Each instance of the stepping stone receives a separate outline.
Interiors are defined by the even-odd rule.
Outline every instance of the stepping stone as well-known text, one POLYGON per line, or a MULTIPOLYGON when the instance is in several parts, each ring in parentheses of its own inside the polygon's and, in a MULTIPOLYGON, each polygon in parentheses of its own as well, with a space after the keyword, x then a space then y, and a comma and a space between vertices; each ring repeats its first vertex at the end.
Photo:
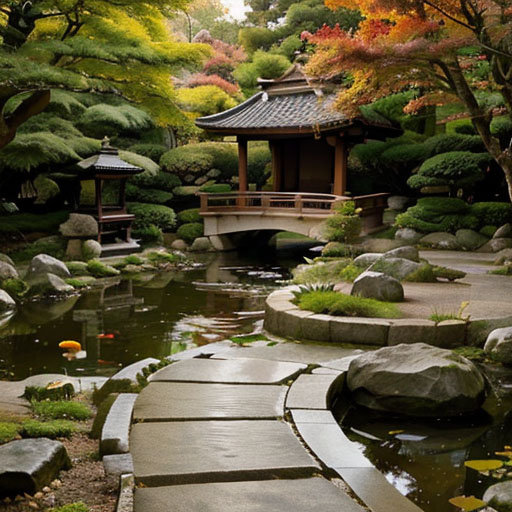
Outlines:
POLYGON ((308 477, 321 469, 303 447, 292 431, 289 425, 283 422, 263 420, 253 421, 217 421, 207 421, 140 423, 133 426, 130 439, 136 482, 148 486, 161 486, 177 484, 216 482, 230 480, 243 480, 308 477))
POLYGON ((20 495, 26 493, 31 495, 52 481, 58 474, 61 469, 69 469, 72 465, 64 446, 61 442, 43 438, 39 439, 25 439, 10 442, 0 446, 0 497, 20 495))
POLYGON ((345 379, 344 374, 336 374, 316 375, 302 374, 293 383, 287 396, 286 405, 287 409, 329 409, 334 395, 343 385, 345 379))
POLYGON ((231 384, 279 384, 295 376, 306 368, 305 364, 271 361, 259 359, 244 359, 228 360, 206 359, 194 359, 177 362, 155 373, 151 381, 198 382, 224 383, 231 384))
POLYGON ((134 421, 172 421, 218 419, 275 419, 283 416, 284 400, 288 388, 285 386, 255 385, 205 384, 173 382, 152 382, 141 392, 135 404, 134 413, 134 421))
POLYGON ((314 510, 325 512, 363 512, 363 508, 350 498, 345 493, 323 478, 308 478, 310 479, 257 481, 182 485, 154 488, 137 488, 135 492, 134 512, 167 512, 171 510, 175 512, 282 512, 310 512, 314 510))

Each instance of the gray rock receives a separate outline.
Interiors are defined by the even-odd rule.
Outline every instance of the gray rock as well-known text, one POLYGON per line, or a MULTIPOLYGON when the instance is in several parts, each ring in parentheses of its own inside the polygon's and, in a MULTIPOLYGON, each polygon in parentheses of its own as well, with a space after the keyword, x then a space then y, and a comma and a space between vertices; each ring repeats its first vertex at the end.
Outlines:
POLYGON ((106 475, 111 475, 118 476, 124 474, 128 474, 133 473, 134 469, 131 454, 127 453, 125 454, 121 454, 107 455, 103 457, 103 462, 106 475))
POLYGON ((98 234, 98 223, 94 217, 90 215, 74 213, 71 213, 67 221, 60 225, 59 230, 63 236, 71 238, 79 238, 96 237, 98 234))
POLYGON ((61 469, 70 469, 71 463, 65 448, 60 442, 43 438, 38 439, 26 439, 14 441, 0 446, 0 496, 9 496, 28 494, 32 495, 38 490, 52 481, 58 474, 61 469))
POLYGON ((512 238, 491 238, 488 242, 478 249, 478 252, 490 253, 494 253, 499 252, 505 249, 512 248, 512 238))
POLYGON ((66 251, 66 258, 75 260, 82 258, 82 240, 77 238, 73 238, 68 240, 66 251))
POLYGON ((496 265, 501 265, 505 264, 510 263, 512 262, 512 248, 508 248, 510 249, 504 249, 498 252, 494 261, 495 266, 496 265))
POLYGON ((0 282, 9 279, 15 279, 19 277, 18 273, 15 267, 12 265, 6 262, 2 261, 0 261, 0 282))
POLYGON ((205 175, 209 178, 216 178, 220 176, 222 174, 220 170, 216 169, 212 169, 205 175))
POLYGON ((418 242, 423 246, 425 246, 436 249, 453 250, 460 250, 461 246, 456 237, 452 234, 444 232, 434 232, 436 233, 431 233, 421 238, 418 242))
POLYGON ((508 480, 494 484, 487 489, 484 494, 483 499, 487 504, 489 506, 500 512, 509 512, 512 508, 512 481, 508 480))
POLYGON ((44 274, 38 274, 37 276, 33 276, 28 282, 29 286, 29 295, 56 295, 69 293, 75 290, 72 286, 66 283, 63 279, 56 275, 51 273, 44 274))
POLYGON ((8 255, 1 253, 0 254, 0 262, 4 262, 7 263, 12 266, 15 267, 15 263, 13 261, 8 255))
POLYGON ((215 250, 208 237, 199 237, 195 239, 190 248, 190 251, 199 252, 211 252, 215 250))
POLYGON ((177 239, 172 242, 171 247, 173 249, 183 251, 187 251, 189 247, 187 243, 183 240, 181 239, 177 239))
POLYGON ((503 328, 496 329, 489 333, 484 348, 485 353, 489 354, 494 359, 504 364, 508 365, 512 364, 512 326, 503 328))
POLYGON ((204 176, 197 178, 194 182, 195 185, 200 185, 198 186, 205 184, 208 180, 209 179, 205 176, 204 176))
POLYGON ((473 251, 484 245, 488 241, 488 237, 485 236, 475 231, 468 229, 459 229, 455 235, 457 240, 460 245, 464 250, 473 251))
POLYGON ((403 246, 391 250, 387 252, 383 255, 383 258, 401 258, 409 260, 415 262, 419 262, 419 254, 418 249, 412 246, 403 246))
POLYGON ((72 277, 66 265, 61 261, 47 254, 39 254, 32 259, 29 266, 25 280, 30 281, 36 279, 40 275, 44 275, 50 273, 63 278, 72 277))
POLYGON ((388 207, 392 210, 398 211, 402 211, 406 208, 410 201, 409 197, 404 196, 392 195, 393 196, 389 196, 387 201, 388 207))
POLYGON ((399 302, 404 300, 404 292, 401 283, 396 279, 379 272, 366 271, 355 280, 351 291, 351 295, 356 295, 367 298, 373 298, 379 300, 393 302, 399 302))
POLYGON ((5 311, 13 309, 17 306, 15 302, 9 294, 5 291, 1 289, 0 290, 0 313, 4 312, 5 311))
POLYGON ((420 266, 420 264, 408 259, 400 258, 381 258, 370 267, 370 270, 374 272, 381 272, 400 281, 406 278, 417 270, 420 266))
POLYGON ((353 262, 356 266, 364 268, 367 268, 374 264, 375 262, 383 256, 381 253, 365 253, 356 257, 353 262))
POLYGON ((127 453, 129 452, 129 435, 133 406, 138 395, 134 393, 122 393, 116 399, 109 411, 102 430, 100 444, 100 451, 101 455, 109 455, 127 453))
POLYGON ((410 243, 415 243, 419 240, 424 236, 423 234, 418 232, 411 228, 401 228, 396 231, 395 235, 395 239, 404 241, 410 243))
POLYGON ((456 355, 450 350, 435 347, 422 343, 404 344, 383 348, 373 352, 368 352, 355 359, 350 365, 347 377, 348 386, 352 393, 353 399, 359 404, 372 409, 414 416, 426 417, 449 416, 476 411, 482 404, 485 398, 485 384, 483 376, 474 364, 466 358, 456 355))
POLYGON ((512 224, 510 223, 506 223, 497 229, 493 236, 493 238, 512 238, 512 224))
POLYGON ((91 239, 84 241, 82 248, 82 256, 85 261, 88 261, 92 259, 99 258, 101 255, 102 249, 101 245, 98 241, 91 239))

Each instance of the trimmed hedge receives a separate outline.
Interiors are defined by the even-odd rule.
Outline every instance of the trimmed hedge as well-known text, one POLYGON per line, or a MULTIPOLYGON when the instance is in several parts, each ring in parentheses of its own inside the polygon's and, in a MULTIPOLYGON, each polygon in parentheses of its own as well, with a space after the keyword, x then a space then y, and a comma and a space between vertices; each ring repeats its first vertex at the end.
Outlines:
POLYGON ((128 203, 128 211, 135 215, 134 228, 138 229, 152 225, 156 226, 163 230, 171 230, 176 225, 176 216, 174 210, 166 206, 143 203, 128 203))
POLYGON ((202 223, 197 223, 193 222, 195 223, 190 223, 184 224, 178 228, 177 233, 178 238, 182 239, 190 244, 197 238, 203 236, 204 232, 204 227, 202 223))
POLYGON ((153 224, 152 224, 132 229, 132 234, 133 238, 137 239, 146 244, 161 244, 163 241, 163 234, 161 229, 153 224))
POLYGON ((478 218, 480 227, 489 226, 499 226, 512 221, 512 204, 503 202, 481 202, 471 205, 470 213, 478 218))
POLYGON ((159 162, 162 156, 168 149, 164 145, 152 143, 141 143, 133 145, 129 149, 130 151, 149 158, 155 162, 159 162))
POLYGON ((195 223, 202 222, 202 218, 199 213, 199 208, 193 208, 191 209, 183 210, 177 214, 178 221, 182 224, 191 223, 195 223))
POLYGON ((477 153, 486 151, 480 136, 476 135, 452 134, 441 134, 430 138, 423 143, 425 147, 431 156, 454 151, 465 151, 477 153))
POLYGON ((133 201, 145 203, 162 204, 166 204, 170 202, 174 196, 171 192, 163 191, 165 190, 152 189, 148 188, 148 189, 141 188, 131 183, 126 183, 126 197, 129 201, 133 201))
POLYGON ((176 175, 160 171, 156 173, 157 174, 144 172, 130 178, 129 183, 142 188, 157 189, 169 192, 182 184, 180 179, 176 175))

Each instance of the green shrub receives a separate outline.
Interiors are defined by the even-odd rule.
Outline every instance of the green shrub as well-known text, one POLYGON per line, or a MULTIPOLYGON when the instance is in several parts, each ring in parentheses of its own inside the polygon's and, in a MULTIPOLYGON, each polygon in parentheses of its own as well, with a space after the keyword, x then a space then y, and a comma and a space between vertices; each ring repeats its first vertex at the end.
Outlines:
POLYGON ((411 208, 404 213, 398 215, 395 220, 395 224, 400 227, 408 227, 424 233, 439 232, 449 232, 453 233, 460 229, 477 229, 479 223, 477 218, 473 215, 455 214, 441 216, 438 222, 428 221, 423 220, 417 217, 415 212, 410 212, 411 208))
POLYGON ((430 138, 425 141, 424 144, 430 156, 433 156, 449 152, 470 152, 477 153, 484 152, 485 148, 481 138, 477 135, 449 134, 441 134, 430 138))
POLYGON ((94 405, 98 407, 110 394, 115 393, 133 393, 137 392, 137 386, 129 379, 110 379, 101 386, 103 387, 94 389, 92 396, 92 400, 94 405))
POLYGON ((35 414, 44 418, 45 419, 63 419, 86 420, 92 416, 92 412, 87 405, 79 402, 69 401, 33 401, 31 404, 33 410, 35 414))
POLYGON ((127 200, 132 201, 144 203, 161 204, 168 204, 173 198, 173 193, 162 190, 154 189, 147 189, 141 188, 131 183, 126 183, 126 196, 127 200))
POLYGON ((20 429, 20 425, 16 423, 8 422, 0 422, 0 444, 6 443, 17 438, 19 429, 20 429))
POLYGON ((231 186, 227 184, 210 184, 212 185, 208 185, 202 186, 199 190, 200 192, 209 193, 219 193, 217 194, 228 193, 232 191, 232 190, 231 186))
POLYGON ((512 119, 508 116, 501 116, 493 118, 492 122, 490 127, 492 135, 497 137, 501 139, 504 139, 509 141, 512 136, 512 119))
POLYGON ((140 143, 134 145, 130 147, 130 151, 149 158, 155 162, 159 162, 161 157, 168 149, 164 145, 151 143, 140 143))
POLYGON ((389 148, 382 152, 380 157, 383 164, 389 166, 403 166, 409 171, 424 162, 429 156, 428 149, 422 144, 403 144, 401 145, 396 145, 389 148))
POLYGON ((184 210, 178 213, 178 221, 182 224, 196 222, 194 223, 202 222, 203 219, 199 213, 199 209, 197 208, 194 208, 190 209, 184 210))
POLYGON ((212 115, 229 109, 236 106, 237 102, 227 93, 222 89, 215 85, 202 85, 191 88, 181 88, 176 90, 178 102, 182 108, 190 112, 198 113, 203 116, 212 115))
POLYGON ((434 186, 445 185, 455 189, 471 186, 484 179, 484 174, 482 166, 490 161, 490 157, 488 153, 477 154, 466 151, 453 151, 434 156, 426 160, 421 166, 417 174, 413 175, 407 180, 407 184, 412 188, 416 189, 428 186, 434 186))
POLYGON ((89 436, 90 438, 94 439, 98 439, 101 437, 102 429, 109 411, 119 394, 117 393, 111 393, 102 400, 97 409, 96 415, 95 415, 89 436))
POLYGON ((132 229, 132 237, 140 241, 144 244, 159 244, 163 243, 163 234, 161 229, 153 224, 145 225, 141 227, 132 229))
POLYGON ((297 284, 328 283, 334 283, 338 282, 342 279, 341 275, 347 267, 351 265, 352 261, 350 258, 343 258, 325 262, 315 262, 312 264, 305 265, 307 264, 300 265, 292 270, 293 277, 293 282, 297 284))
POLYGON ((446 123, 446 134, 452 134, 457 133, 455 134, 472 135, 476 135, 476 131, 470 119, 459 119, 446 123))
POLYGON ((178 228, 177 233, 178 238, 182 239, 188 243, 192 243, 196 238, 203 236, 204 232, 204 227, 202 223, 187 223, 189 224, 184 224, 178 228))
POLYGON ((65 253, 67 242, 64 238, 56 236, 52 236, 37 240, 29 244, 22 249, 12 253, 10 253, 11 258, 16 262, 22 262, 30 260, 35 256, 39 254, 47 254, 58 259, 63 259, 65 253))
POLYGON ((130 183, 140 188, 156 189, 171 192, 175 188, 181 185, 181 181, 176 175, 166 172, 159 171, 158 173, 152 173, 144 172, 134 176, 129 179, 129 183, 130 183))
POLYGON ((0 282, 0 288, 6 291, 11 297, 19 299, 25 295, 29 288, 26 282, 18 278, 14 278, 12 279, 8 279, 0 282))
POLYGON ((92 259, 87 262, 87 269, 90 274, 95 277, 99 278, 106 277, 110 277, 119 275, 119 270, 96 259, 92 259))
POLYGON ((157 175, 160 169, 159 165, 152 160, 144 156, 128 151, 119 151, 119 157, 127 162, 144 170, 142 174, 147 173, 153 175, 157 175))
POLYGON ((66 420, 54 420, 46 422, 43 422, 35 420, 28 420, 23 423, 20 431, 21 437, 32 438, 46 437, 52 439, 61 437, 65 437, 69 438, 77 429, 73 422, 66 420))
POLYGON ((487 238, 492 238, 496 231, 497 231, 498 227, 493 225, 485 225, 478 231, 483 235, 489 237, 487 238))
POLYGON ((75 502, 77 503, 66 504, 66 505, 55 508, 51 508, 48 512, 89 512, 89 509, 90 510, 88 506, 82 502, 75 502))
POLYGON ((62 386, 55 388, 47 389, 46 387, 30 386, 25 387, 23 398, 30 402, 36 401, 51 400, 57 401, 60 400, 69 400, 74 394, 74 388, 71 383, 67 383, 62 386))
POLYGON ((232 143, 222 143, 207 142, 203 143, 190 144, 173 149, 165 153, 160 160, 161 167, 166 171, 176 175, 181 178, 191 174, 201 176, 205 175, 211 170, 216 169, 220 171, 222 179, 229 179, 238 174, 238 154, 237 145, 232 143))
POLYGON ((335 214, 330 216, 326 222, 326 228, 324 234, 327 240, 348 243, 353 241, 359 235, 362 226, 360 217, 353 201, 346 201, 335 208, 335 214))
POLYGON ((58 211, 44 214, 22 213, 18 213, 5 216, 0 216, 0 232, 7 233, 14 233, 19 232, 23 233, 40 232, 57 233, 60 225, 68 219, 69 215, 69 211, 58 211))
POLYGON ((396 305, 392 303, 383 302, 371 299, 348 295, 333 291, 311 291, 299 295, 296 302, 301 309, 320 314, 328 314, 336 316, 351 316, 366 317, 389 318, 398 318, 400 315, 400 311, 396 305))
POLYGON ((166 206, 143 203, 129 203, 128 207, 128 211, 136 216, 133 227, 138 228, 151 225, 155 225, 163 230, 170 230, 175 226, 176 220, 176 216, 174 210, 166 206))
POLYGON ((507 202, 481 202, 471 205, 471 214, 478 218, 480 226, 490 225, 495 226, 499 226, 512 221, 512 204, 507 202))

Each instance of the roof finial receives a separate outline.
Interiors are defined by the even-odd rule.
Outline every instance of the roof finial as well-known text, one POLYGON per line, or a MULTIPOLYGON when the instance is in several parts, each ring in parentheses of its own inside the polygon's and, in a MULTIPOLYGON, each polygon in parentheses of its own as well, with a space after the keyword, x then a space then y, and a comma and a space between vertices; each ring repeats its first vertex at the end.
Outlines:
POLYGON ((102 149, 110 149, 110 140, 108 136, 105 136, 102 140, 102 141, 101 145, 102 149))

